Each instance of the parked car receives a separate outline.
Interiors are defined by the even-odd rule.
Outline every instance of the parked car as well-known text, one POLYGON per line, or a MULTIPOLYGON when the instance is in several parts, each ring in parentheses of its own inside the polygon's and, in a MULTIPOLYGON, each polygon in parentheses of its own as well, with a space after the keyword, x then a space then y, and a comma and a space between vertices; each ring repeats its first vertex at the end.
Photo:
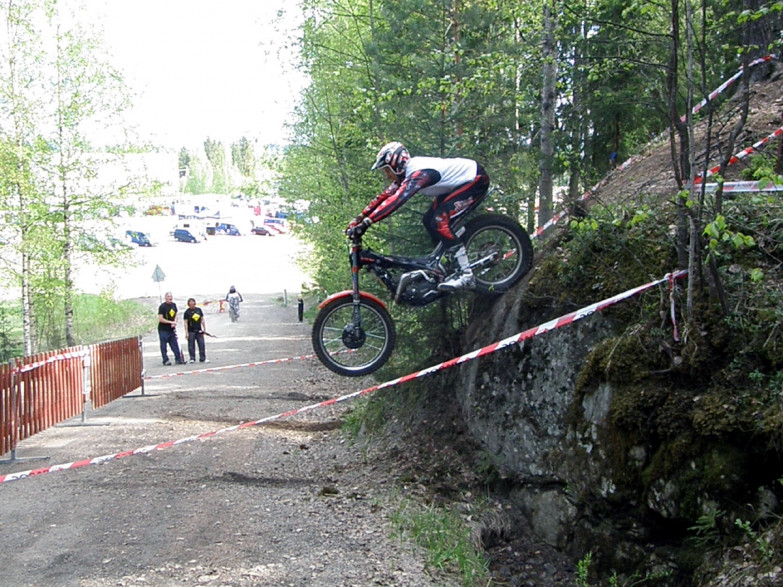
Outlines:
POLYGON ((251 229, 251 233, 257 235, 267 236, 271 236, 274 234, 264 226, 256 226, 251 229))
POLYGON ((273 235, 283 234, 285 232, 281 225, 272 222, 268 222, 269 218, 268 218, 263 221, 262 226, 273 235))
POLYGON ((216 225, 215 230, 215 234, 220 234, 234 236, 240 236, 241 234, 239 230, 235 225, 227 223, 221 223, 216 225))
POLYGON ((269 226, 273 226, 279 228, 283 232, 287 232, 292 229, 287 220, 278 216, 267 216, 264 220, 264 224, 269 226))
POLYGON ((81 233, 77 238, 76 242, 79 249, 94 253, 98 253, 108 251, 114 251, 129 250, 130 248, 128 244, 117 238, 109 237, 105 240, 100 239, 91 234, 85 233, 81 233))
POLYGON ((120 239, 113 237, 109 237, 106 243, 107 247, 111 250, 119 251, 120 250, 129 250, 129 245, 120 239))
POLYGON ((187 229, 177 228, 174 232, 174 239, 181 242, 186 242, 197 243, 201 240, 193 233, 187 229))
POLYGON ((264 223, 265 227, 274 231, 279 234, 281 234, 289 232, 290 228, 289 224, 287 220, 283 218, 271 217, 264 218, 264 223))
POLYGON ((132 243, 134 243, 140 247, 148 247, 153 246, 148 236, 143 232, 137 231, 127 230, 125 234, 127 239, 132 243))

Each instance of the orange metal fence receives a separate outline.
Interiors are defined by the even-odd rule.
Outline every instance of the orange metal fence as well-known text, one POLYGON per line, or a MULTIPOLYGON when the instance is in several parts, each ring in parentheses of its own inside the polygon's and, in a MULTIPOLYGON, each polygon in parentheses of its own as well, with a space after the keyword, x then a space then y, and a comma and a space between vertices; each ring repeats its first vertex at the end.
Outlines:
POLYGON ((12 361, 7 367, 3 378, 2 399, 3 403, 2 442, 4 449, 14 449, 17 443, 47 428, 74 416, 82 411, 84 399, 83 395, 84 385, 83 362, 84 352, 81 348, 71 348, 63 350, 41 353, 12 361))
POLYGON ((14 367, 14 363, 0 365, 0 454, 5 454, 11 450, 13 439, 13 432, 15 425, 15 420, 13 417, 12 386, 14 367))
POLYGON ((142 361, 141 344, 138 338, 127 339, 91 345, 90 350, 91 361, 90 370, 90 399, 94 408, 99 408, 113 401, 138 388, 142 385, 142 361))
POLYGON ((201 307, 205 314, 214 313, 222 313, 226 311, 225 307, 227 304, 223 298, 219 300, 206 300, 199 303, 197 300, 197 304, 201 307))
POLYGON ((122 340, 49 352, 14 360, 0 367, 0 455, 15 450, 18 443, 39 432, 84 412, 87 399, 97 408, 142 386, 142 358, 140 338, 131 338, 122 340), (89 374, 89 386, 86 380, 89 374), (89 389, 89 396, 84 394, 89 389))

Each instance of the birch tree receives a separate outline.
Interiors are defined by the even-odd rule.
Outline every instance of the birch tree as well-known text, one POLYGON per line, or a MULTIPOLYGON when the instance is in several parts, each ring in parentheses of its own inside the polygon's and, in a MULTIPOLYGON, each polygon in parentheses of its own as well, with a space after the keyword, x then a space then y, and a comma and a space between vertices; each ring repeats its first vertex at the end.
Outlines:
POLYGON ((36 122, 42 114, 42 81, 36 64, 42 57, 39 23, 36 18, 43 4, 32 0, 9 0, 1 6, 4 29, 0 78, 0 148, 2 168, 0 184, 2 191, 0 195, 10 246, 3 247, 3 270, 20 286, 23 317, 24 353, 29 355, 35 352, 35 311, 33 277, 42 212, 45 208, 40 184, 35 175, 36 161, 39 157, 42 142, 36 132, 36 122))
POLYGON ((42 332, 51 344, 76 343, 73 327, 74 262, 77 255, 102 264, 122 263, 122 252, 109 242, 114 220, 128 191, 143 191, 144 178, 133 178, 121 184, 98 176, 101 169, 117 163, 121 156, 98 144, 96 137, 107 132, 126 103, 127 92, 119 75, 105 57, 99 32, 87 29, 78 23, 83 7, 78 1, 40 0, 9 0, 0 6, 5 35, 0 36, 0 166, 0 210, 5 216, 10 245, 2 248, 3 269, 21 291, 25 354, 37 352, 42 332))
MULTIPOLYGON (((53 2, 48 13, 48 24, 53 38, 52 75, 49 81, 51 93, 54 97, 52 117, 53 129, 48 138, 50 153, 48 171, 53 196, 57 204, 54 220, 58 230, 62 267, 62 295, 64 314, 66 345, 73 346, 76 342, 73 330, 74 252, 78 249, 78 237, 93 229, 95 219, 115 217, 121 204, 112 194, 115 186, 103 186, 97 183, 98 167, 112 155, 97 153, 88 135, 91 126, 111 126, 111 120, 126 106, 124 86, 120 75, 107 60, 101 58, 103 46, 100 38, 93 32, 82 27, 77 20, 78 10, 74 13, 59 2, 53 2)), ((104 254, 111 253, 111 247, 105 247, 104 254)))

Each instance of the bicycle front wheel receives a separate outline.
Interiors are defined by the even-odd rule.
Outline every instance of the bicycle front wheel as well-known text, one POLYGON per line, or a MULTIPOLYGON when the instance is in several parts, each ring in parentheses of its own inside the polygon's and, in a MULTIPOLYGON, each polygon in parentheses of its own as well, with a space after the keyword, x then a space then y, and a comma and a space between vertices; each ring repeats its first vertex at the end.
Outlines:
POLYGON ((312 336, 313 348, 320 361, 328 368, 338 374, 351 377, 367 375, 375 371, 385 364, 393 350, 396 338, 393 321, 387 310, 380 303, 368 298, 361 298, 358 307, 358 323, 355 319, 355 307, 351 297, 343 297, 331 301, 320 310, 314 322, 312 336))

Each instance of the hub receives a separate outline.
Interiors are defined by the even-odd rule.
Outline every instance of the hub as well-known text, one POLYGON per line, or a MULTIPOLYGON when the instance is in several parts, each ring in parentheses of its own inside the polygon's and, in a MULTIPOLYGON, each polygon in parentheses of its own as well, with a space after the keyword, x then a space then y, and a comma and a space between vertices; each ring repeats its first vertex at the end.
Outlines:
POLYGON ((343 328, 342 339, 343 344, 348 348, 354 350, 363 346, 366 340, 366 335, 361 326, 356 326, 352 324, 348 324, 343 328))

